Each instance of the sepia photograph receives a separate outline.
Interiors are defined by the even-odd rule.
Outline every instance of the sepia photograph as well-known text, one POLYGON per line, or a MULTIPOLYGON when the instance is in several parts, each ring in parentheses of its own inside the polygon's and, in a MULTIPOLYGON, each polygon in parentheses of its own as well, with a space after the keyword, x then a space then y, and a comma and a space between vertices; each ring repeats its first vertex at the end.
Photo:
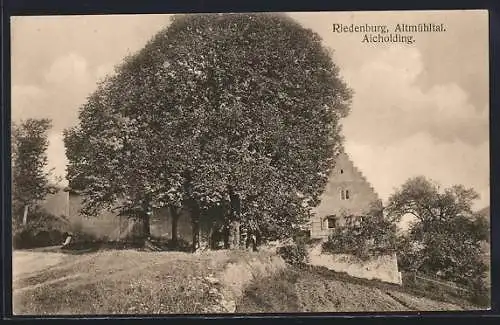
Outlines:
POLYGON ((12 311, 14 315, 129 315, 408 312, 489 310, 491 305, 490 211, 489 74, 488 10, 445 10, 441 11, 386 11, 24 16, 11 16, 12 311))

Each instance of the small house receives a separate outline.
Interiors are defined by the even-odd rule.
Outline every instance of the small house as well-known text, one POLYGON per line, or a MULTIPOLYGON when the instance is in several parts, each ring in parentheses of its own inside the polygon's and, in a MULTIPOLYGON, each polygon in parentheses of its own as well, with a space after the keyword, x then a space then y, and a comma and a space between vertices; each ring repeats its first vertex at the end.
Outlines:
POLYGON ((380 201, 379 197, 371 185, 345 152, 341 152, 337 158, 334 168, 331 170, 328 183, 323 193, 320 198, 321 202, 314 210, 314 215, 311 219, 310 225, 310 234, 311 238, 322 239, 326 239, 335 228, 346 223, 354 223, 358 222, 365 217, 375 203, 380 201))

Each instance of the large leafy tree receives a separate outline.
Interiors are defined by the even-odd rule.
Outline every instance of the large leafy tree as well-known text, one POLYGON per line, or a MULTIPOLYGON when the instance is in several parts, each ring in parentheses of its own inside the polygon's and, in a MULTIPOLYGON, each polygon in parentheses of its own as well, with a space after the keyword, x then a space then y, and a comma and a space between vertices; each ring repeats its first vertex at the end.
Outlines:
POLYGON ((50 172, 47 168, 48 162, 47 154, 48 142, 48 131, 51 127, 51 121, 48 119, 34 119, 30 118, 13 124, 11 141, 12 147, 12 192, 13 212, 14 220, 21 221, 25 225, 28 220, 29 211, 33 208, 50 193, 54 193, 56 189, 49 181, 50 172))
POLYGON ((474 201, 480 196, 472 189, 468 189, 461 185, 457 185, 441 190, 439 185, 423 177, 416 177, 409 180, 390 197, 387 210, 395 219, 407 214, 412 215, 416 221, 410 227, 407 235, 402 241, 401 263, 403 267, 433 274, 439 274, 444 278, 466 284, 471 284, 480 282, 484 275, 485 267, 481 259, 481 241, 485 240, 487 235, 472 208, 474 201))
POLYGON ((87 216, 94 216, 104 209, 116 210, 118 213, 142 220, 145 238, 149 236, 149 213, 152 207, 177 206, 181 205, 182 181, 175 157, 181 152, 176 151, 178 145, 183 148, 182 143, 169 141, 170 137, 158 133, 158 125, 168 125, 148 114, 150 111, 140 109, 145 99, 138 95, 149 86, 148 81, 137 69, 137 62, 141 57, 127 58, 123 66, 118 69, 118 73, 106 79, 90 97, 85 105, 80 110, 80 125, 64 131, 67 158, 70 162, 67 173, 71 188, 81 193, 83 197, 82 213, 87 216))
POLYGON ((283 227, 292 227, 308 216, 311 207, 316 204, 327 180, 327 176, 341 143, 339 119, 348 113, 351 92, 339 76, 339 70, 332 61, 329 51, 322 46, 320 37, 284 15, 268 14, 210 14, 177 16, 165 30, 159 33, 138 53, 126 61, 115 77, 109 79, 81 111, 80 139, 91 138, 84 145, 91 148, 76 151, 70 159, 72 172, 69 178, 92 180, 84 182, 88 207, 101 206, 104 201, 115 205, 118 196, 131 192, 129 177, 139 168, 145 173, 136 181, 138 197, 150 192, 150 199, 167 205, 184 204, 192 210, 195 243, 198 239, 196 230, 204 211, 217 207, 225 207, 224 220, 237 226, 241 223, 258 228, 279 228, 284 235, 283 227), (110 138, 124 139, 127 135, 135 153, 128 159, 123 158, 123 152, 108 144, 110 138), (122 119, 128 121, 126 127, 116 122, 122 119), (116 157, 116 165, 110 166, 111 157, 116 157), (163 196, 170 189, 172 196, 163 196))
POLYGON ((165 32, 159 34, 151 45, 151 53, 155 53, 160 66, 166 69, 165 74, 174 78, 188 74, 192 80, 174 88, 175 107, 185 110, 195 118, 184 131, 200 139, 195 143, 202 157, 192 172, 195 192, 201 205, 227 200, 234 211, 230 216, 237 221, 258 223, 264 221, 268 215, 274 225, 282 223, 288 225, 307 212, 305 207, 314 205, 323 188, 334 155, 340 144, 339 119, 347 114, 350 92, 338 75, 338 70, 318 36, 282 15, 203 15, 178 18, 165 32))

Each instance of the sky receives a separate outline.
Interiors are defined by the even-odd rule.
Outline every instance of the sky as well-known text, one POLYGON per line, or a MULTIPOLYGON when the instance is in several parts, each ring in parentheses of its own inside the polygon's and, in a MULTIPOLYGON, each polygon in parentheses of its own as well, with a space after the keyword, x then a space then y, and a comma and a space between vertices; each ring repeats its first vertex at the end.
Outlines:
MULTIPOLYGON (((384 201, 411 176, 423 175, 445 186, 460 184, 474 188, 481 196, 474 206, 478 209, 489 205, 489 116, 488 17, 486 11, 448 11, 444 12, 346 12, 290 13, 291 17, 320 35, 325 46, 332 50, 332 59, 339 68, 342 77, 354 92, 350 115, 342 121, 346 151, 384 201), (331 28, 333 23, 346 24, 384 24, 391 28, 398 24, 434 23, 446 25, 446 33, 414 33, 415 44, 387 43, 361 43, 362 33, 334 33, 331 28)), ((62 138, 62 130, 78 123, 78 110, 99 81, 121 63, 124 57, 141 49, 154 34, 169 24, 170 15, 112 15, 108 16, 75 16, 13 17, 11 23, 12 121, 33 117, 47 117, 52 119, 53 125, 49 135, 49 166, 54 169, 56 175, 64 176, 66 160, 62 138)))

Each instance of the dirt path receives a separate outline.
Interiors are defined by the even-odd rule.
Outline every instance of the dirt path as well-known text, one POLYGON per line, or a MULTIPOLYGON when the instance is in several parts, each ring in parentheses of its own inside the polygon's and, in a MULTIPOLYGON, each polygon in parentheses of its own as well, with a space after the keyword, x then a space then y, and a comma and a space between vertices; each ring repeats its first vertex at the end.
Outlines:
POLYGON ((69 255, 62 253, 41 251, 29 250, 20 250, 13 252, 12 261, 12 265, 13 277, 14 281, 21 276, 27 274, 36 273, 54 266, 62 263, 68 259, 69 255))

